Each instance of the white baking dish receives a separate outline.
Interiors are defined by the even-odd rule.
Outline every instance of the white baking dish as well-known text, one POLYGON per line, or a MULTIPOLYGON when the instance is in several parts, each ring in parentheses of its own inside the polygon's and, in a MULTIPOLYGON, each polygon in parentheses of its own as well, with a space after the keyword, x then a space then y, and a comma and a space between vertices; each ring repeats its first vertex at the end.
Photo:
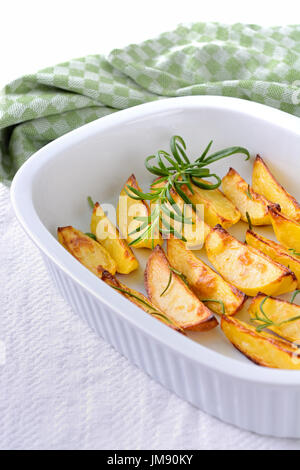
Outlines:
MULTIPOLYGON (((235 145, 247 147, 254 156, 258 152, 277 169, 281 181, 300 200, 299 172, 300 168, 300 122, 298 118, 265 106, 237 99, 218 97, 185 97, 158 101, 115 113, 86 125, 56 140, 39 151, 24 164, 14 179, 11 190, 12 202, 17 216, 25 231, 39 248, 58 288, 74 310, 101 336, 111 343, 115 348, 157 381, 197 407, 227 422, 255 432, 282 437, 300 437, 300 372, 261 368, 247 360, 229 344, 220 331, 194 335, 193 340, 177 333, 143 312, 93 275, 61 247, 56 239, 56 227, 71 224, 88 232, 90 214, 86 201, 87 194, 101 202, 116 201, 120 188, 132 171, 142 185, 150 181, 144 168, 144 158, 160 148, 168 149, 170 135, 181 134, 187 142, 189 154, 196 157, 212 137, 215 143, 214 149, 235 145)), ((218 162, 216 172, 222 176, 231 164, 250 181, 252 163, 236 156, 218 162)), ((131 277, 131 285, 138 279, 131 277)))

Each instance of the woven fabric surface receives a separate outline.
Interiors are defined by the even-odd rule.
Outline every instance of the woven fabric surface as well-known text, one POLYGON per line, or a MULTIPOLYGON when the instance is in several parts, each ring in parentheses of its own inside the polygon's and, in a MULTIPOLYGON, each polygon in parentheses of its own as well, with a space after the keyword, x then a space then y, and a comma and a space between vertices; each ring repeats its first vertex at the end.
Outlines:
POLYGON ((130 363, 103 340, 94 334, 85 323, 78 318, 57 292, 48 275, 38 251, 26 236, 16 220, 9 202, 9 190, 2 185, 0 189, 0 294, 1 298, 0 339, 2 350, 0 357, 0 449, 298 449, 300 445, 299 441, 262 437, 225 424, 193 407, 166 390, 130 363), (3 352, 4 346, 6 351, 6 361, 3 352))
POLYGON ((154 39, 131 45, 121 50, 115 50, 107 57, 95 55, 69 61, 17 79, 4 88, 0 103, 0 179, 8 184, 16 171, 30 155, 52 140, 77 127, 114 111, 161 98, 191 95, 217 95, 232 96, 260 102, 293 114, 300 116, 299 94, 300 88, 300 26, 265 27, 241 24, 227 25, 216 23, 195 23, 188 25, 181 25, 173 31, 165 33, 154 39))

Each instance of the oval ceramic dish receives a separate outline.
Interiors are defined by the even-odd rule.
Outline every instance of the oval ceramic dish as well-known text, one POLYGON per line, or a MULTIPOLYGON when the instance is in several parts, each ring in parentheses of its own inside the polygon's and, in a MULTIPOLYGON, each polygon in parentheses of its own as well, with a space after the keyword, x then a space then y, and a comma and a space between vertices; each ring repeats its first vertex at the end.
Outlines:
MULTIPOLYGON (((61 293, 81 318, 85 320, 96 333, 111 343, 118 351, 164 386, 202 410, 227 422, 251 431, 274 436, 300 438, 300 372, 262 368, 252 363, 234 349, 222 334, 219 328, 210 332, 184 336, 174 331, 136 307, 91 273, 67 252, 56 240, 56 226, 72 225, 84 231, 89 229, 90 213, 86 200, 87 195, 100 202, 117 202, 119 191, 130 174, 134 172, 142 187, 151 182, 144 166, 144 158, 162 148, 168 150, 170 136, 180 134, 187 143, 189 156, 197 157, 211 138, 214 142, 213 151, 229 146, 240 145, 248 148, 254 157, 258 152, 272 167, 282 183, 296 198, 300 199, 300 122, 298 118, 265 106, 237 99, 218 97, 184 97, 157 101, 115 113, 95 121, 67 134, 44 147, 24 164, 13 181, 11 192, 14 210, 25 231, 41 251, 50 273, 61 293)), ((234 156, 219 162, 213 168, 222 177, 232 165, 250 183, 253 160, 245 162, 244 158, 234 156)), ((141 271, 130 277, 130 285, 140 285, 141 271)))

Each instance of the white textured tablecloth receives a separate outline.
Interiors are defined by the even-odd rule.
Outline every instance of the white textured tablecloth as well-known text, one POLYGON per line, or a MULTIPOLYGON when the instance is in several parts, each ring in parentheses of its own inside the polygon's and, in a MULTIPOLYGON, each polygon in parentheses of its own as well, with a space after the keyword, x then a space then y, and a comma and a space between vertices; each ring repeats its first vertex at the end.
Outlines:
POLYGON ((4 342, 6 349, 6 363, 0 366, 0 449, 215 449, 299 449, 299 441, 285 440, 263 437, 237 429, 205 414, 167 391, 130 363, 103 340, 95 335, 71 310, 55 289, 47 273, 38 251, 23 232, 14 216, 9 199, 9 191, 0 184, 0 340, 4 342))

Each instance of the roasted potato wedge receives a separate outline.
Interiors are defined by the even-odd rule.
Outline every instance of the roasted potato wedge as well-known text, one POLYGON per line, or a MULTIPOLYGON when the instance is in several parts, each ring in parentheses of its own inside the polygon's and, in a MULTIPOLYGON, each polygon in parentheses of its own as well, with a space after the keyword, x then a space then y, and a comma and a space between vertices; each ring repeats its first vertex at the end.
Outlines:
POLYGON ((127 241, 121 238, 118 230, 108 218, 99 203, 96 203, 94 207, 91 219, 91 232, 96 236, 97 240, 110 254, 115 261, 117 266, 117 272, 123 274, 127 274, 138 268, 139 264, 134 254, 128 245, 127 241))
POLYGON ((58 241, 79 261, 92 272, 98 276, 99 276, 98 266, 100 266, 114 275, 116 271, 116 263, 106 249, 99 243, 80 231, 70 226, 60 227, 57 229, 58 234, 58 241))
MULTIPOLYGON (((247 223, 247 218, 246 213, 248 212, 253 225, 271 225, 268 207, 273 204, 263 196, 255 192, 239 174, 232 168, 230 168, 227 174, 222 178, 222 188, 227 198, 231 200, 233 204, 235 204, 241 214, 241 219, 247 223)), ((279 209, 279 206, 275 206, 279 209)))
MULTIPOLYGON (((170 265, 185 275, 190 287, 201 301, 205 299, 213 299, 217 301, 223 302, 226 315, 232 315, 238 312, 243 305, 246 299, 246 295, 233 286, 228 283, 218 274, 197 257, 193 252, 187 249, 185 243, 173 237, 167 240, 167 254, 170 265)), ((222 305, 217 302, 205 302, 206 306, 215 313, 222 314, 223 312, 222 305)))
POLYGON ((291 219, 270 207, 269 212, 274 232, 279 242, 283 244, 285 247, 296 250, 296 252, 300 252, 300 223, 296 222, 295 220, 291 219))
MULTIPOLYGON (((151 215, 150 207, 148 205, 145 201, 137 200, 130 197, 127 193, 131 194, 127 186, 128 185, 140 191, 141 190, 133 173, 126 182, 121 192, 117 208, 117 219, 119 228, 122 236, 126 238, 128 243, 131 243, 138 238, 142 232, 132 233, 144 223, 141 221, 135 220, 135 217, 146 217, 151 215)), ((142 240, 132 245, 136 248, 152 248, 153 245, 162 244, 163 242, 158 232, 154 236, 154 243, 151 237, 142 240)))
POLYGON ((202 331, 208 330, 217 326, 218 322, 212 313, 196 296, 176 273, 172 272, 171 267, 161 247, 158 245, 153 251, 149 257, 145 272, 145 285, 149 299, 157 308, 166 313, 166 315, 177 322, 183 330, 202 331))
POLYGON ((300 353, 298 348, 294 347, 289 343, 265 332, 258 333, 254 327, 233 317, 223 315, 221 319, 221 328, 225 335, 234 346, 250 360, 259 365, 271 368, 300 370, 300 353))
MULTIPOLYGON (((171 195, 175 203, 178 207, 182 214, 183 212, 186 218, 191 218, 194 224, 183 224, 179 222, 172 220, 164 213, 164 219, 166 219, 168 224, 169 224, 180 234, 184 236, 187 241, 186 243, 188 248, 192 249, 196 248, 200 249, 203 245, 206 238, 211 229, 211 227, 203 220, 200 217, 192 208, 190 205, 185 204, 183 200, 173 188, 171 191, 171 195)), ((154 182, 152 189, 162 186, 164 183, 159 182, 157 183, 154 182)), ((171 204, 167 204, 167 206, 171 212, 175 212, 172 208, 171 204)))
POLYGON ((176 323, 176 321, 170 318, 151 303, 151 301, 141 293, 125 285, 119 281, 116 277, 112 275, 108 272, 99 267, 98 269, 99 275, 103 281, 109 285, 130 301, 149 314, 153 316, 168 326, 177 331, 183 332, 182 328, 176 323))
MULTIPOLYGON (((241 216, 240 212, 235 206, 219 189, 209 190, 203 189, 192 183, 193 194, 187 186, 183 185, 182 189, 192 202, 193 204, 197 205, 199 204, 204 206, 204 219, 206 223, 212 227, 219 224, 224 228, 228 228, 236 223, 240 220, 241 216)), ((210 184, 209 182, 205 181, 205 184, 210 184)), ((203 180, 199 179, 199 183, 203 180)))
POLYGON ((286 248, 282 245, 266 238, 250 230, 248 230, 246 234, 246 241, 248 245, 253 247, 261 251, 275 261, 289 268, 296 275, 298 283, 298 287, 300 287, 300 252, 299 256, 293 255, 293 250, 286 248))
POLYGON ((258 155, 255 160, 253 168, 252 183, 253 189, 260 194, 264 195, 268 200, 280 205, 282 213, 290 218, 300 222, 300 205, 295 198, 288 193, 275 178, 262 158, 258 155))
POLYGON ((208 236, 205 243, 206 250, 208 258, 213 265, 225 279, 247 295, 251 296, 255 296, 258 292, 262 292, 268 295, 277 294, 277 295, 293 291, 297 285, 297 280, 295 274, 287 268, 275 262, 258 250, 239 241, 232 236, 222 227, 217 225, 208 236))
POLYGON ((297 342, 300 346, 300 306, 291 303, 278 298, 268 297, 263 294, 258 294, 252 301, 249 307, 249 312, 252 318, 259 327, 263 322, 256 319, 258 317, 265 321, 264 312, 268 319, 275 323, 268 326, 268 329, 273 331, 282 337, 292 342, 297 342), (295 318, 299 316, 299 319, 289 322, 287 321, 295 318), (261 313, 260 307, 264 310, 261 313), (285 322, 287 323, 280 324, 280 323, 285 322))

